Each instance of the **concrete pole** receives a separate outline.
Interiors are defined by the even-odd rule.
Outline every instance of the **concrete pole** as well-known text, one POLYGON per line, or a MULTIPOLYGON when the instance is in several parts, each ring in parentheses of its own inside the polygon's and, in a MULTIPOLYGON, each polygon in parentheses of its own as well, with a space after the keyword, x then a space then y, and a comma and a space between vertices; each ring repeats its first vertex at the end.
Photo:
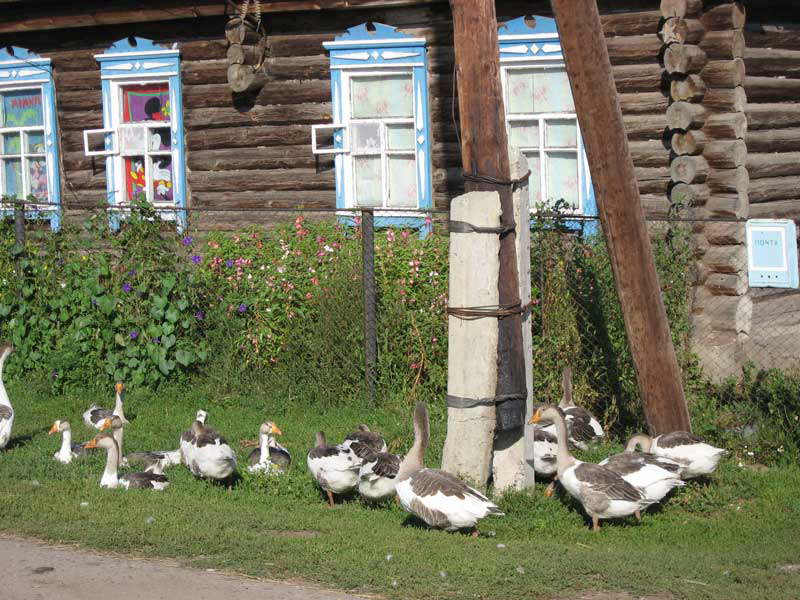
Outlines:
MULTIPOLYGON (((489 476, 496 419, 494 400, 497 379, 498 331, 498 319, 494 317, 463 319, 450 314, 448 321, 448 424, 442 462, 442 469, 467 479, 476 486, 484 487, 489 476)), ((449 255, 449 305, 454 308, 498 306, 498 284, 500 239, 496 233, 451 233, 449 255)), ((498 192, 471 192, 452 199, 449 218, 454 221, 462 221, 477 227, 499 227, 501 211, 498 192)))

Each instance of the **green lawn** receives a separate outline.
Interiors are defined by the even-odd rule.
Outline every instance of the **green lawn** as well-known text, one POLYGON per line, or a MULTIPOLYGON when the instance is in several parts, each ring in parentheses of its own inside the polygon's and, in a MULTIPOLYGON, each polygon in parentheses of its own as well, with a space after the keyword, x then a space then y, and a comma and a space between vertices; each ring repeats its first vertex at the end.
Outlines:
MULTIPOLYGON (((273 419, 285 433, 282 440, 293 453, 294 463, 288 476, 268 481, 246 473, 233 491, 195 479, 181 466, 167 472, 173 484, 164 493, 99 489, 104 457, 99 455, 65 467, 52 459, 61 437, 46 435, 53 419, 70 419, 75 440, 85 440, 92 434, 80 421, 80 413, 94 400, 112 406, 112 397, 52 397, 25 385, 7 385, 17 414, 11 446, 0 454, 0 530, 144 556, 178 557, 188 566, 223 569, 274 579, 301 578, 326 586, 396 598, 526 598, 576 594, 583 590, 626 590, 637 594, 666 591, 685 598, 797 598, 800 576, 779 572, 778 565, 800 562, 800 469, 794 466, 757 473, 727 461, 709 484, 690 484, 660 510, 647 513, 643 522, 605 523, 599 535, 590 532, 579 509, 563 498, 543 499, 541 485, 531 494, 512 494, 498 500, 508 516, 482 521, 480 538, 428 530, 393 504, 372 508, 353 498, 330 510, 305 469, 305 454, 319 428, 337 442, 359 422, 367 422, 385 435, 393 450, 405 450, 411 443, 410 408, 365 411, 352 408, 311 409, 307 403, 270 397, 269 390, 258 390, 249 395, 226 395, 210 388, 177 388, 158 394, 128 394, 125 450, 177 448, 178 436, 201 406, 210 412, 209 423, 226 435, 243 460, 248 452, 239 441, 255 438, 261 420, 273 419)), ((444 432, 444 409, 431 405, 433 441, 427 463, 438 463, 444 432)), ((590 460, 613 450, 610 446, 591 453, 590 460)))

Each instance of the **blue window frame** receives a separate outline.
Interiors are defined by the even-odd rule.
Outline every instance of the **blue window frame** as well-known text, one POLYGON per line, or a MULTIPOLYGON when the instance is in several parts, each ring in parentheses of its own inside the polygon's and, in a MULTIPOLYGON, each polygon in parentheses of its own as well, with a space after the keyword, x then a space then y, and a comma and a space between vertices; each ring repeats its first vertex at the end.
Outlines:
MULTIPOLYGON (((17 47, 0 50, 0 200, 4 197, 26 200, 31 196, 47 204, 31 206, 25 217, 49 219, 52 230, 59 230, 61 194, 59 150, 56 127, 56 112, 51 60, 17 47)), ((0 215, 13 214, 12 206, 0 203, 0 215)))
POLYGON ((407 35, 390 26, 378 23, 366 23, 351 28, 323 46, 330 52, 333 124, 312 126, 312 151, 316 154, 334 154, 336 181, 336 205, 344 215, 352 214, 351 209, 370 207, 375 209, 375 225, 425 228, 425 219, 417 211, 432 207, 431 144, 428 111, 428 93, 425 39, 407 35), (324 148, 320 142, 326 130, 329 142, 324 148))
MULTIPOLYGON (((100 62, 103 100, 103 129, 84 131, 85 153, 89 156, 101 156, 106 158, 107 194, 109 205, 123 207, 138 199, 145 199, 157 209, 162 219, 175 220, 180 230, 186 226, 186 203, 185 146, 180 78, 179 50, 161 47, 146 39, 126 38, 115 43, 103 54, 94 56, 100 62)), ((114 211, 112 215, 111 226, 118 227, 117 219, 126 213, 114 211)))
MULTIPOLYGON (((560 198, 567 203, 567 213, 588 216, 597 216, 597 207, 590 174, 562 52, 555 19, 536 16, 533 23, 526 17, 519 17, 499 27, 500 65, 509 145, 517 148, 526 156, 531 173, 529 187, 532 210, 553 205, 560 198)), ((589 232, 597 231, 597 221, 584 222, 572 220, 567 225, 589 232)))

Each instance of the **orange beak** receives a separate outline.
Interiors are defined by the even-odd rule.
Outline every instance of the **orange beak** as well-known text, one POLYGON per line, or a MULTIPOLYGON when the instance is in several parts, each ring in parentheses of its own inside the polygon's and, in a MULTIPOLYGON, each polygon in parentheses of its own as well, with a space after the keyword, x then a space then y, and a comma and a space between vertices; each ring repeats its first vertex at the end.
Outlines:
POLYGON ((553 487, 549 487, 545 490, 544 495, 544 496, 548 498, 552 496, 554 492, 554 488, 553 487))
POLYGON ((272 426, 271 433, 279 435, 282 435, 282 431, 275 425, 273 424, 272 426))
POLYGON ((58 425, 55 423, 54 423, 49 430, 48 433, 50 435, 57 433, 58 433, 58 425))
POLYGON ((90 449, 95 448, 97 448, 97 438, 93 438, 84 444, 84 448, 90 449))
POLYGON ((105 419, 99 429, 101 432, 111 427, 112 423, 112 419, 105 419))
POLYGON ((541 409, 538 409, 528 422, 528 424, 535 424, 541 421, 541 409))
POLYGON ((115 387, 116 393, 120 394, 123 392, 124 388, 124 384, 120 382, 115 383, 115 387))

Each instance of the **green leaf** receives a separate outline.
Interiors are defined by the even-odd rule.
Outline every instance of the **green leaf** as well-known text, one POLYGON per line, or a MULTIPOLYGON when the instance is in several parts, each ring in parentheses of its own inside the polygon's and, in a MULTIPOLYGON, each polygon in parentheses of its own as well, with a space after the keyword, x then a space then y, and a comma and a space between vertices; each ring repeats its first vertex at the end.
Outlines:
POLYGON ((208 353, 204 350, 198 350, 197 352, 197 356, 200 361, 205 361, 207 357, 208 353))
POLYGON ((185 299, 181 299, 176 302, 177 306, 180 311, 184 311, 189 306, 189 302, 185 299))
POLYGON ((165 317, 170 323, 174 323, 178 320, 179 316, 179 315, 178 311, 173 308, 171 308, 166 311, 165 316, 165 317))
POLYGON ((162 345, 164 349, 168 349, 170 348, 175 344, 176 340, 176 336, 174 335, 167 335, 162 338, 162 345))
POLYGON ((175 354, 175 358, 182 366, 187 366, 193 362, 194 356, 192 352, 181 349, 178 349, 175 354))
POLYGON ((157 320, 161 320, 164 316, 164 311, 160 309, 159 309, 154 306, 150 308, 149 314, 153 319, 157 320))
POLYGON ((153 303, 158 309, 163 310, 167 306, 168 302, 168 298, 164 296, 153 295, 153 303))
POLYGON ((165 295, 168 295, 171 290, 175 287, 176 281, 175 277, 167 277, 162 280, 162 288, 165 295))
POLYGON ((123 335, 119 333, 117 333, 114 338, 116 343, 120 346, 126 346, 127 342, 127 341, 123 335))
POLYGON ((143 384, 145 377, 143 371, 136 371, 131 378, 131 382, 133 386, 139 386, 143 384))
POLYGON ((0 317, 4 317, 10 314, 12 306, 4 304, 0 304, 0 317))
POLYGON ((105 315, 109 316, 113 311, 116 305, 117 301, 116 297, 110 296, 102 296, 97 299, 97 304, 99 308, 105 315))
POLYGON ((175 367, 174 361, 168 361, 162 358, 159 362, 158 368, 164 375, 168 375, 175 367))
POLYGON ((173 324, 168 322, 164 322, 161 327, 164 335, 167 335, 172 334, 175 328, 173 324))

